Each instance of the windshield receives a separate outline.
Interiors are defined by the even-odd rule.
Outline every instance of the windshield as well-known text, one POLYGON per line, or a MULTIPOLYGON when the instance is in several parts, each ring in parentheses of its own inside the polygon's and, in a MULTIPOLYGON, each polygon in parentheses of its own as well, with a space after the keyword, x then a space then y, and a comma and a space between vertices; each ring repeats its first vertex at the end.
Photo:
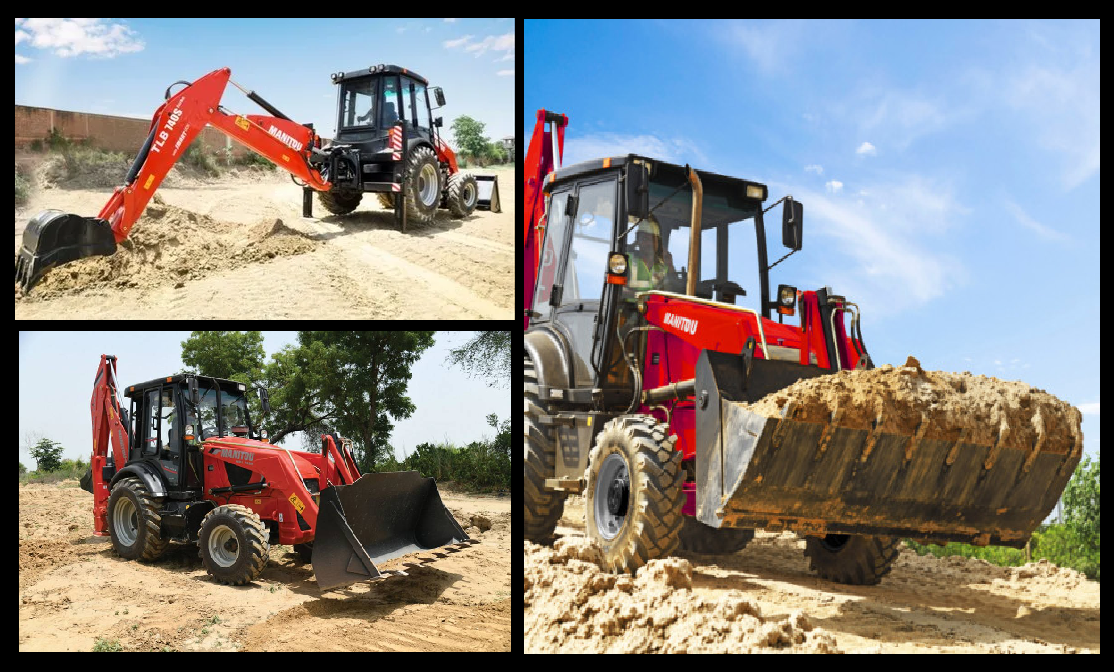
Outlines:
POLYGON ((374 126, 374 103, 378 86, 378 78, 369 78, 369 79, 350 81, 343 84, 341 108, 341 127, 366 126, 374 126))
MULTIPOLYGON (((649 185, 650 215, 643 220, 629 216, 627 226, 629 230, 624 240, 630 259, 629 285, 623 291, 624 298, 632 300, 638 292, 660 290, 681 293, 685 292, 689 273, 689 250, 691 238, 692 192, 683 174, 661 176, 662 171, 649 185)), ((754 245, 754 221, 760 202, 736 194, 741 188, 731 184, 716 184, 717 180, 702 178, 704 183, 702 206, 699 272, 695 295, 711 299, 714 286, 730 281, 743 285, 747 274, 757 269, 756 252, 754 245)))
POLYGON ((191 409, 189 422, 200 426, 200 435, 203 440, 216 436, 247 436, 251 427, 248 414, 246 400, 243 392, 220 390, 220 417, 222 421, 218 431, 217 389, 199 384, 200 400, 198 407, 200 422, 194 417, 191 409))

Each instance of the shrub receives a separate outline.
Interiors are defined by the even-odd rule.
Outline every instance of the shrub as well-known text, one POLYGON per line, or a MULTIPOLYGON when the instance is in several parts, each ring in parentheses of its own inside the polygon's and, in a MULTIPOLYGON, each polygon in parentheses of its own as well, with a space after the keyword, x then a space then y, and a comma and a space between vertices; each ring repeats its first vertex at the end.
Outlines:
POLYGON ((15 204, 20 205, 24 204, 29 196, 30 184, 24 175, 22 170, 17 163, 15 171, 15 204))
POLYGON ((49 472, 57 469, 62 465, 61 455, 63 448, 61 445, 49 439, 43 438, 30 450, 31 454, 36 460, 38 471, 43 472, 49 472))
POLYGON ((98 637, 95 642, 93 649, 94 652, 115 652, 124 651, 118 640, 110 640, 98 637))
POLYGON ((63 136, 57 128, 52 128, 50 133, 46 140, 51 150, 60 151, 70 146, 71 144, 70 140, 63 136))
POLYGON ((39 152, 43 151, 44 147, 43 141, 40 139, 33 139, 30 144, 30 150, 35 152, 39 152))
POLYGON ((238 165, 249 167, 260 167, 271 171, 277 167, 274 163, 262 156, 252 151, 248 151, 242 156, 233 161, 238 165))
POLYGON ((195 140, 186 150, 182 155, 181 162, 204 172, 211 176, 217 176, 220 172, 213 158, 203 148, 199 140, 195 140))

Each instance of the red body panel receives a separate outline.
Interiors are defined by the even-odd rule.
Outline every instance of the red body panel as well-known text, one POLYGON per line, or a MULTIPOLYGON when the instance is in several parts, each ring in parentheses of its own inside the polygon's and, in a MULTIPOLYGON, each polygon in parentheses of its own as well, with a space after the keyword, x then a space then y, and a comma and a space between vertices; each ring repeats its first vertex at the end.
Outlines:
POLYGON ((451 148, 438 135, 436 145, 436 153, 440 161, 447 163, 450 168, 450 174, 455 174, 459 171, 455 155, 451 148))
POLYGON ((111 439, 114 464, 125 465, 129 452, 129 436, 121 420, 120 406, 116 386, 116 357, 102 355, 94 383, 94 389, 91 400, 91 414, 93 430, 93 452, 90 460, 94 498, 94 534, 99 537, 108 535, 107 516, 107 503, 110 493, 108 484, 102 480, 103 468, 107 462, 108 448, 111 439))

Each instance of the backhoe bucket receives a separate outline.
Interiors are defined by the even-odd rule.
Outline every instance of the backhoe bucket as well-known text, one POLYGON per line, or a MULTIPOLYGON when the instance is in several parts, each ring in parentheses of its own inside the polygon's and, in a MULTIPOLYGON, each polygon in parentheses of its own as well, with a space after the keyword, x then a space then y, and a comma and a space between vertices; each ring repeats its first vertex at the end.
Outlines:
POLYGON ((1078 411, 1056 420, 1048 406, 1039 410, 1034 399, 1031 410, 1057 432, 1030 444, 1011 435, 984 443, 969 442, 971 432, 952 431, 953 441, 928 438, 941 429, 930 405, 921 410, 920 430, 904 434, 881 432, 882 420, 865 420, 865 429, 837 426, 848 409, 833 409, 836 421, 819 422, 796 419, 797 412, 787 405, 780 410, 784 417, 771 417, 751 410, 751 404, 801 378, 825 375, 827 371, 782 361, 753 359, 749 368, 742 356, 704 351, 695 370, 696 412, 696 517, 709 526, 793 531, 808 535, 852 534, 906 537, 942 544, 949 541, 1022 547, 1052 509, 1080 459, 1082 448, 1078 411))
POLYGON ((26 293, 47 270, 55 266, 86 257, 97 255, 112 255, 116 250, 116 242, 111 226, 105 220, 65 213, 55 210, 45 210, 31 220, 24 231, 22 245, 16 261, 16 280, 26 293))
POLYGON ((432 550, 432 554, 405 564, 409 567, 424 564, 457 552, 476 542, 469 538, 442 503, 433 478, 423 478, 417 471, 367 474, 351 485, 331 486, 321 492, 320 507, 311 560, 319 587, 324 590, 405 572, 401 571, 380 571, 375 564, 408 554, 432 550))
POLYGON ((477 181, 478 197, 476 208, 493 212, 501 212, 501 207, 498 190, 497 176, 493 175, 474 175, 477 181))

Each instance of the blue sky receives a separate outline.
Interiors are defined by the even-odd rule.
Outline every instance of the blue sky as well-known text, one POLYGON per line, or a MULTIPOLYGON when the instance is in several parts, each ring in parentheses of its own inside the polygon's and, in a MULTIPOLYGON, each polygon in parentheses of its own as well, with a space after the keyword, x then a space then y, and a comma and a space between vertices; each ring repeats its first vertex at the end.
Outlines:
MULTIPOLYGON (((529 140, 538 108, 568 114, 565 162, 636 153, 769 184, 771 202, 788 193, 804 203, 804 249, 771 271, 771 287, 782 282, 806 289, 828 285, 862 307, 864 341, 877 362, 901 363, 912 353, 928 368, 1022 380, 1079 406, 1084 412, 1085 450, 1096 455, 1099 443, 1099 22, 587 22, 526 20, 524 27, 523 133, 529 140)), ((755 308, 758 281, 752 233, 731 239, 732 277, 750 293, 740 303, 755 308)), ((771 261, 785 252, 775 230, 770 243, 771 261)))
MULTIPOLYGON (((23 445, 26 432, 37 431, 65 446, 64 457, 89 459, 92 432, 89 404, 100 354, 118 355, 117 375, 122 386, 169 375, 183 368, 180 343, 191 334, 187 332, 19 332, 19 461, 30 469, 36 464, 23 445)), ((417 409, 410 418, 396 422, 390 441, 400 460, 420 443, 446 441, 458 446, 496 434, 484 418, 493 412, 502 420, 511 415, 508 387, 492 388, 446 362, 449 348, 458 347, 474 335, 470 332, 436 332, 434 346, 427 350, 414 366, 407 392, 417 409), (446 391, 452 391, 452 403, 446 403, 446 391)), ((263 345, 268 357, 286 345, 297 343, 297 332, 265 332, 263 345)), ((290 449, 301 449, 300 432, 281 442, 290 449)))
MULTIPOLYGON (((444 90, 447 105, 433 114, 444 117, 446 137, 452 144, 451 121, 464 114, 487 123, 486 134, 493 139, 514 134, 515 39, 513 19, 175 19, 16 19, 15 103, 69 110, 150 118, 163 99, 164 90, 175 80, 191 81, 219 67, 230 67, 233 80, 254 91, 291 118, 301 123, 312 122, 321 134, 331 136, 335 127, 336 90, 328 75, 387 62, 413 70, 444 90)), ((237 113, 267 114, 229 85, 221 104, 237 113)))

